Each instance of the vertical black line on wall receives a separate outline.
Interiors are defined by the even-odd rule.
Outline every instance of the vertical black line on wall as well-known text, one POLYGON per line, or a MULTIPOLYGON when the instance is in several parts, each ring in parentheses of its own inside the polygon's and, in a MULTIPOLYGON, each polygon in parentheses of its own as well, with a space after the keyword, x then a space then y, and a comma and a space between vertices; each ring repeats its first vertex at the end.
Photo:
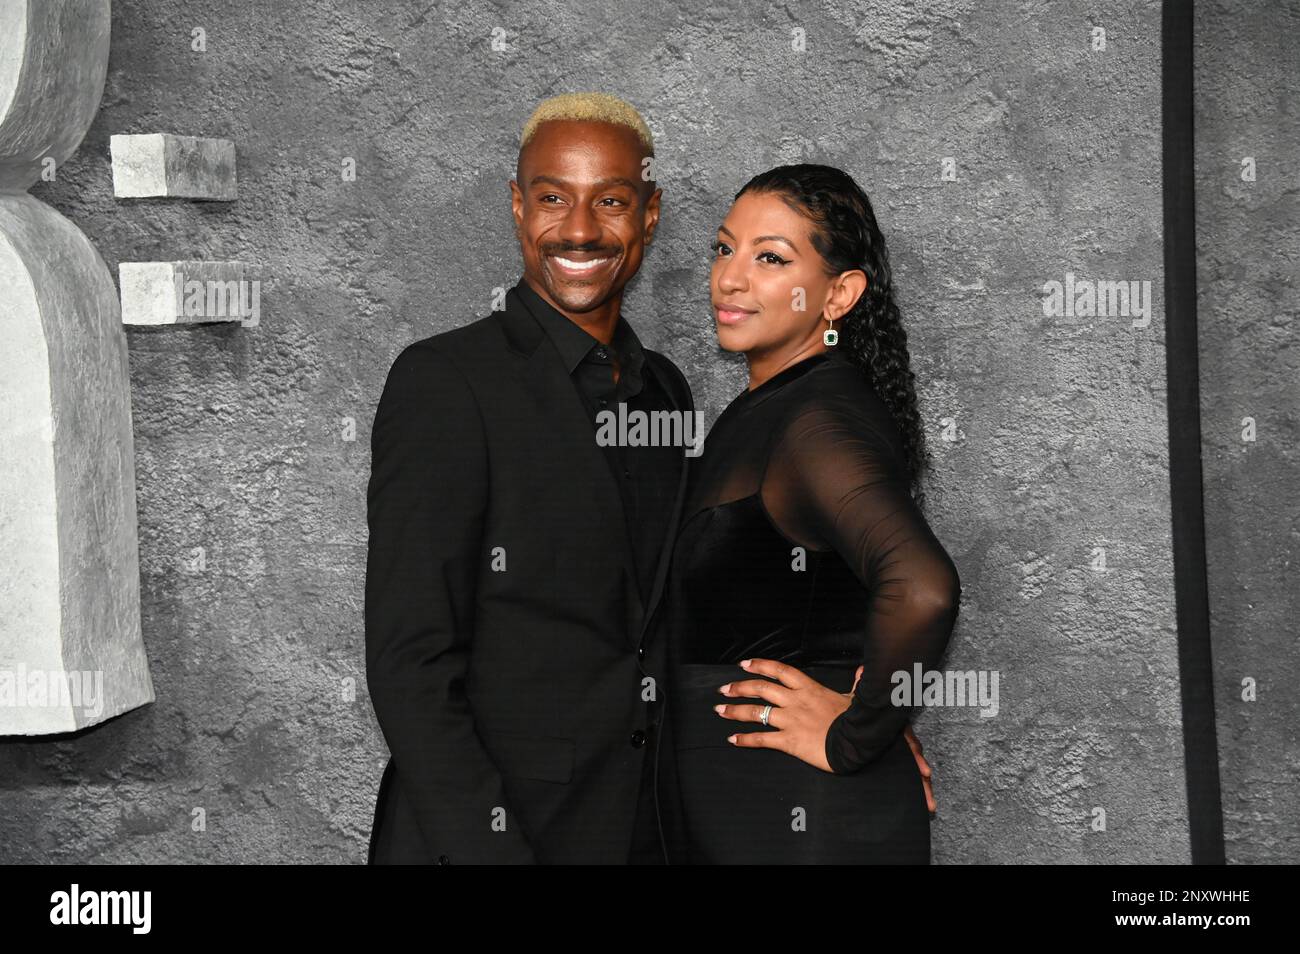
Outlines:
POLYGON ((1225 861, 1209 617, 1202 479, 1196 279, 1193 95, 1193 13, 1191 0, 1164 0, 1162 11, 1162 146, 1167 382, 1172 534, 1182 716, 1191 855, 1192 864, 1221 864, 1225 861))

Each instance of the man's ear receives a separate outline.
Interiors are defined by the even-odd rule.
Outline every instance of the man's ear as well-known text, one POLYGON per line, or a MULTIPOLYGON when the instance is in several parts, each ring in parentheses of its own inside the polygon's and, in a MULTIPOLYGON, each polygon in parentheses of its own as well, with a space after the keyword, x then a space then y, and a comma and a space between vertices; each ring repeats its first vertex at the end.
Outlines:
POLYGON ((509 183, 511 194, 512 212, 515 222, 517 232, 522 228, 523 194, 516 181, 512 179, 509 183))
POLYGON ((649 245, 657 227, 660 215, 662 189, 656 188, 646 202, 646 213, 644 239, 645 244, 649 245))

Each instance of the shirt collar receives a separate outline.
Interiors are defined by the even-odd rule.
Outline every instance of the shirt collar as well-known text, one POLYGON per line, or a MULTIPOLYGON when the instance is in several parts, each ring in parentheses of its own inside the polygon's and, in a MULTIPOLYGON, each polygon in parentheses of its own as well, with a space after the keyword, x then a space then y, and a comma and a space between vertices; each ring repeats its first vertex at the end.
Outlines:
MULTIPOLYGON (((567 372, 572 374, 586 356, 601 342, 557 310, 522 279, 514 288, 527 308, 549 336, 560 354, 567 372)), ((627 319, 620 315, 609 347, 619 357, 624 370, 638 377, 644 357, 641 344, 627 319)))

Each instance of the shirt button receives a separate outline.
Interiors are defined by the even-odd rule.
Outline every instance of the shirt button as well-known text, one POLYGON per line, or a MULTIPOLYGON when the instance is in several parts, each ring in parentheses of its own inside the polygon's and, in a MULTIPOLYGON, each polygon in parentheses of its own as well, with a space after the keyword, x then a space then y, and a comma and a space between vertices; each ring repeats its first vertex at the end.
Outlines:
POLYGON ((632 747, 639 748, 645 745, 646 739, 646 734, 642 729, 637 729, 632 733, 631 740, 632 747))
POLYGON ((637 649, 637 654, 638 658, 643 660, 645 657, 645 649, 643 645, 639 645, 637 649))
POLYGON ((602 347, 598 347, 595 352, 598 357, 602 358, 606 358, 607 354, 606 350, 602 347))
POLYGON ((439 856, 438 860, 438 864, 443 865, 449 864, 450 860, 446 854, 439 856))

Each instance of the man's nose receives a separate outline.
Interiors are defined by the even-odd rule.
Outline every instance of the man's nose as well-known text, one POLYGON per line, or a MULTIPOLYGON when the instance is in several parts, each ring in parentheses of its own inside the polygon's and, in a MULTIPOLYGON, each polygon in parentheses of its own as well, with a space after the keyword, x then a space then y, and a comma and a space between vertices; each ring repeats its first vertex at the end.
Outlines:
POLYGON ((562 240, 574 245, 582 245, 598 240, 601 234, 599 223, 589 207, 584 204, 580 203, 574 205, 570 211, 565 217, 558 234, 562 240))

